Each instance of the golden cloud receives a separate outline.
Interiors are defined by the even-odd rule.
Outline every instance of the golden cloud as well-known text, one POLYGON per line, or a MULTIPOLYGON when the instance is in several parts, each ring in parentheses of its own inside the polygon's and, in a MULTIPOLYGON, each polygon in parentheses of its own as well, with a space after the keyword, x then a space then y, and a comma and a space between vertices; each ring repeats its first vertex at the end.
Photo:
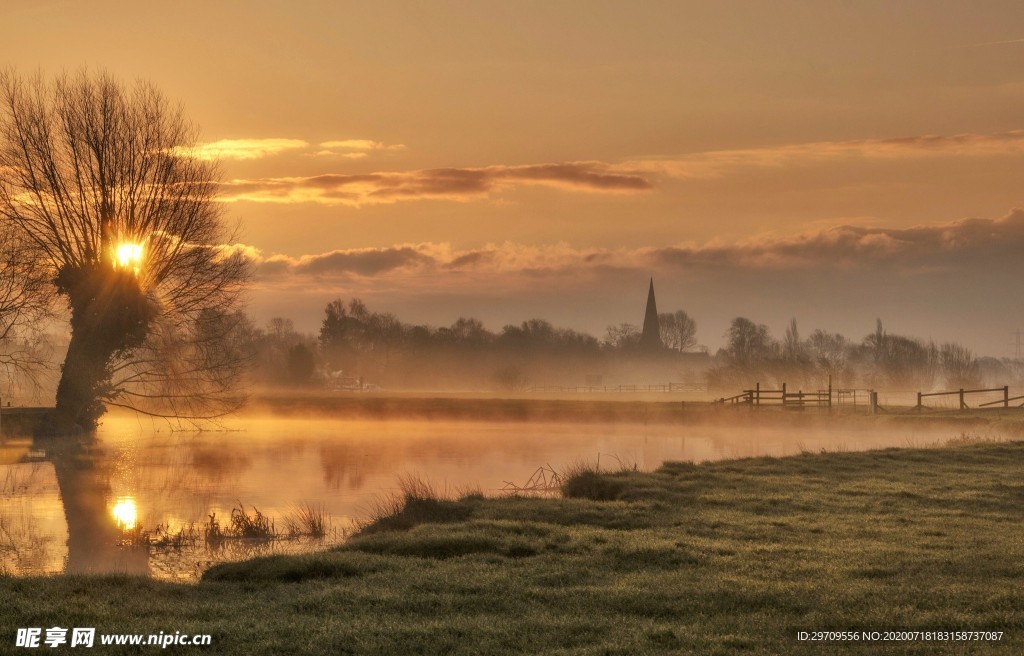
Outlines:
POLYGON ((449 168, 402 172, 382 172, 367 174, 327 174, 305 177, 286 177, 245 180, 238 179, 220 183, 220 199, 227 202, 245 201, 269 203, 290 203, 311 202, 357 206, 368 204, 384 204, 423 199, 469 200, 483 198, 494 192, 521 185, 544 186, 574 191, 608 193, 636 193, 650 190, 654 186, 646 177, 626 168, 601 162, 571 162, 561 163, 473 168, 449 168))
POLYGON ((176 155, 189 156, 204 160, 228 159, 243 160, 257 159, 276 154, 289 150, 303 149, 309 147, 309 142, 297 139, 268 138, 264 139, 224 139, 199 145, 189 148, 177 148, 172 151, 176 155))
POLYGON ((337 149, 366 151, 377 150, 389 150, 393 151, 405 149, 405 144, 400 144, 388 145, 377 141, 365 139, 350 139, 348 140, 338 140, 322 142, 319 144, 320 148, 333 150, 337 149))
POLYGON ((261 278, 300 277, 379 277, 398 272, 495 274, 560 275, 612 269, 633 270, 805 270, 809 272, 828 270, 873 270, 883 266, 898 270, 947 269, 970 265, 994 265, 1017 262, 1024 245, 1024 210, 1016 210, 1001 219, 965 219, 949 223, 903 228, 842 226, 785 237, 766 237, 733 243, 686 244, 630 249, 578 248, 566 243, 536 246, 508 242, 459 251, 447 243, 398 244, 391 247, 339 250, 296 257, 277 255, 267 257, 252 247, 236 246, 233 251, 252 259, 261 278))
POLYGON ((794 166, 821 163, 835 160, 857 158, 870 160, 939 157, 976 157, 1018 155, 1024 154, 1024 130, 985 134, 972 133, 953 135, 928 135, 881 139, 815 142, 743 149, 707 151, 685 155, 638 159, 623 164, 638 171, 656 173, 683 179, 702 179, 719 177, 732 170, 741 168, 794 166))

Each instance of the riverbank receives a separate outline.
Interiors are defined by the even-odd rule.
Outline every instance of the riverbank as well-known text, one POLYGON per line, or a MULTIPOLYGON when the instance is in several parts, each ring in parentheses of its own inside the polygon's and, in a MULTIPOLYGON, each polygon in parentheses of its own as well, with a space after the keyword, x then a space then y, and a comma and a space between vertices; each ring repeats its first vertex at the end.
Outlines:
POLYGON ((668 464, 653 472, 581 473, 566 490, 571 498, 466 498, 450 501, 417 494, 401 510, 334 551, 304 556, 267 558, 215 567, 195 587, 116 577, 0 578, 0 637, 10 650, 17 627, 96 627, 99 632, 212 634, 214 647, 176 653, 301 654, 744 653, 1016 653, 1024 643, 1024 545, 1019 528, 1024 517, 1024 442, 973 443, 969 438, 956 446, 759 458, 699 464, 668 464), (798 632, 815 630, 990 630, 1003 632, 999 643, 813 643, 797 641, 798 632))
POLYGON ((918 411, 911 407, 892 406, 872 416, 866 404, 803 407, 772 405, 721 404, 703 399, 672 398, 668 393, 642 398, 625 395, 605 395, 600 398, 548 398, 543 396, 497 397, 485 394, 397 393, 356 393, 303 391, 254 394, 243 415, 297 418, 335 418, 369 420, 523 421, 604 424, 614 423, 680 425, 699 425, 704 424, 804 426, 812 424, 833 425, 837 419, 867 427, 878 426, 946 424, 967 429, 983 426, 1012 429, 1024 435, 1024 409, 995 407, 964 409, 928 408, 918 411))

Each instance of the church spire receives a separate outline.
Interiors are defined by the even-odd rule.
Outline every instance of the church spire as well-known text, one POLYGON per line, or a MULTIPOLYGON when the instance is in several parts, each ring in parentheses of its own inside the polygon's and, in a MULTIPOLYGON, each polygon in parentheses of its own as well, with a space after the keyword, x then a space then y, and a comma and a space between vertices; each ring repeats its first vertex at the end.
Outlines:
POLYGON ((650 281, 649 291, 641 338, 641 344, 643 348, 651 350, 657 350, 663 348, 663 344, 660 334, 660 325, 656 303, 652 277, 650 281))

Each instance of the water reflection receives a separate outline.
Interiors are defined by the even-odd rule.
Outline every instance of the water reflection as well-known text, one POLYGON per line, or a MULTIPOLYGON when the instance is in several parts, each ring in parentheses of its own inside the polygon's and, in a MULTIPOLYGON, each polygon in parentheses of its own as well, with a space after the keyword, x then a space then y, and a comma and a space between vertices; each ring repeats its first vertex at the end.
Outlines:
POLYGON ((301 503, 317 506, 336 530, 365 515, 377 495, 395 489, 397 476, 413 472, 443 487, 480 489, 496 493, 509 482, 523 484, 542 464, 560 468, 578 459, 620 461, 650 470, 667 460, 709 460, 756 455, 784 455, 802 450, 852 450, 885 446, 922 445, 952 437, 959 431, 938 427, 925 430, 911 425, 880 431, 877 424, 841 427, 671 426, 524 423, 308 420, 253 417, 237 419, 224 432, 174 433, 164 425, 109 417, 92 444, 6 440, 0 446, 0 568, 14 574, 119 572, 150 575, 167 579, 192 579, 212 563, 267 553, 292 553, 323 547, 323 543, 310 540, 247 541, 235 540, 208 545, 202 533, 212 514, 225 523, 240 503, 273 519, 282 532, 287 519, 301 503))
POLYGON ((111 486, 112 462, 100 445, 69 440, 43 440, 37 445, 45 451, 54 471, 57 482, 60 502, 63 508, 67 534, 66 544, 67 548, 64 572, 76 574, 105 573, 110 572, 145 575, 149 573, 147 551, 122 543, 125 527, 118 525, 119 518, 110 512, 110 499, 115 497, 111 486))
POLYGON ((56 496, 56 483, 52 468, 48 463, 27 462, 18 464, 10 463, 2 466, 4 472, 0 477, 0 572, 23 573, 46 571, 50 563, 59 557, 63 561, 64 524, 63 511, 59 503, 53 503, 51 499, 56 496))
POLYGON ((137 517, 137 511, 134 499, 130 497, 119 497, 111 509, 111 513, 118 527, 123 532, 132 530, 136 527, 137 517))

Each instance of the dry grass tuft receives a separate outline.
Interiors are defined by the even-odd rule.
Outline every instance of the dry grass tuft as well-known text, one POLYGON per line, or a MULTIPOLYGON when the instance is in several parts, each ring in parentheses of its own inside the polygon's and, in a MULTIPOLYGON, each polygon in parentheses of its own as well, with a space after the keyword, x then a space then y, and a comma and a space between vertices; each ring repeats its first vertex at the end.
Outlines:
POLYGON ((324 537, 327 533, 329 524, 324 508, 320 506, 315 506, 309 503, 302 503, 287 517, 287 529, 289 537, 307 536, 319 539, 324 537))
POLYGON ((236 537, 251 539, 272 539, 276 537, 277 533, 272 519, 262 513, 254 506, 252 516, 245 511, 243 504, 239 501, 239 507, 231 509, 231 534, 236 537))
POLYGON ((377 497, 365 515, 367 519, 355 521, 358 533, 369 533, 391 530, 407 530, 420 523, 447 523, 467 520, 472 511, 472 505, 486 498, 481 489, 475 488, 461 490, 445 488, 440 491, 420 475, 406 474, 398 477, 398 493, 377 497))
POLYGON ((939 446, 958 447, 981 444, 994 444, 1004 442, 1006 439, 988 435, 984 435, 963 431, 958 435, 953 437, 940 444, 939 446))

